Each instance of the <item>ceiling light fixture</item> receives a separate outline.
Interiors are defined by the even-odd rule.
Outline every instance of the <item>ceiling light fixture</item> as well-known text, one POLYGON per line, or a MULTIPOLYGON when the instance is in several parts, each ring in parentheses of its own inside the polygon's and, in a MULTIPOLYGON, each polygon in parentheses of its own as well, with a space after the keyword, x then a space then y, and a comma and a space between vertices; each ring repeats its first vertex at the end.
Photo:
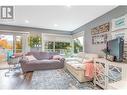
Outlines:
POLYGON ((70 4, 66 5, 66 6, 70 8, 72 6, 70 4))
POLYGON ((59 24, 54 24, 55 27, 59 26, 57 25, 59 24))

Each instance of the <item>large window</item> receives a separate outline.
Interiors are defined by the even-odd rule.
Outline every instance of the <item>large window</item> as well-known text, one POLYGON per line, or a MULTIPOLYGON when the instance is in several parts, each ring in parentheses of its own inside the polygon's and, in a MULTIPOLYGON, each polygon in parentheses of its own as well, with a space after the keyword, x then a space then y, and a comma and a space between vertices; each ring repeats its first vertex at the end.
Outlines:
POLYGON ((48 41, 46 42, 45 43, 45 51, 54 52, 56 52, 60 54, 63 54, 68 55, 66 54, 72 51, 71 47, 72 49, 71 44, 70 42, 58 42, 48 41))
POLYGON ((83 36, 79 37, 78 37, 74 39, 74 53, 84 52, 83 51, 83 47, 84 43, 83 45, 84 40, 83 42, 83 36))
POLYGON ((8 60, 7 59, 7 51, 8 53, 8 57, 10 54, 10 57, 13 53, 13 35, 0 35, 0 62, 8 60))
POLYGON ((0 35, 0 47, 7 49, 12 49, 13 47, 13 35, 0 35))
POLYGON ((22 52, 22 36, 20 35, 15 35, 7 33, 5 34, 0 34, 0 63, 1 61, 5 61, 8 59, 6 58, 10 58, 8 57, 14 54, 12 53, 17 53, 22 52))
POLYGON ((45 42, 45 50, 51 52, 55 51, 54 50, 54 42, 50 41, 46 41, 48 42, 45 42))
POLYGON ((15 43, 16 47, 16 53, 22 52, 22 37, 20 36, 16 36, 16 45, 15 43))
POLYGON ((69 42, 55 42, 55 52, 62 53, 60 54, 65 54, 68 49, 68 48, 72 47, 71 46, 69 42))

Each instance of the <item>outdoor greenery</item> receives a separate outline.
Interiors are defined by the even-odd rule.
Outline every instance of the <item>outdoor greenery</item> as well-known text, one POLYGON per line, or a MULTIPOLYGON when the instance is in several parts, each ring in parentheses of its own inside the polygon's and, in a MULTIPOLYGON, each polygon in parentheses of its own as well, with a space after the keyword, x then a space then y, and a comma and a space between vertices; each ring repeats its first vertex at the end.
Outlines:
POLYGON ((49 41, 45 43, 45 48, 48 49, 53 49, 54 45, 55 42, 55 50, 56 49, 68 49, 66 48, 71 46, 69 42, 56 42, 49 41))
POLYGON ((16 41, 16 53, 23 51, 22 50, 22 40, 20 41, 16 41))
POLYGON ((71 44, 68 42, 57 42, 49 41, 45 43, 45 49, 52 49, 53 50, 54 48, 55 52, 61 53, 60 52, 65 54, 67 56, 71 55, 73 51, 72 48, 71 44))
POLYGON ((39 36, 30 36, 29 39, 29 45, 31 48, 35 48, 39 46, 42 42, 42 38, 39 36))
POLYGON ((78 39, 75 39, 74 42, 74 53, 82 52, 83 51, 83 47, 78 39))
POLYGON ((45 42, 45 49, 53 49, 53 43, 55 42, 49 41, 47 42, 45 42))
POLYGON ((55 42, 55 49, 67 49, 67 47, 70 47, 70 43, 66 42, 55 42))

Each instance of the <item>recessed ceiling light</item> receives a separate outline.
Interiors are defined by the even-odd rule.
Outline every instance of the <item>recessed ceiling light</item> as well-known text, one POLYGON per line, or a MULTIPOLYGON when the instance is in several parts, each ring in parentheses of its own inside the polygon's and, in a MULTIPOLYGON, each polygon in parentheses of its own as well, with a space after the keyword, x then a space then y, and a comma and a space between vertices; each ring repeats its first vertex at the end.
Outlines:
POLYGON ((59 26, 57 25, 59 24, 54 24, 55 27, 59 26))
POLYGON ((25 20, 25 23, 29 23, 29 20, 25 20))
POLYGON ((66 5, 66 6, 70 8, 72 6, 70 4, 66 5))

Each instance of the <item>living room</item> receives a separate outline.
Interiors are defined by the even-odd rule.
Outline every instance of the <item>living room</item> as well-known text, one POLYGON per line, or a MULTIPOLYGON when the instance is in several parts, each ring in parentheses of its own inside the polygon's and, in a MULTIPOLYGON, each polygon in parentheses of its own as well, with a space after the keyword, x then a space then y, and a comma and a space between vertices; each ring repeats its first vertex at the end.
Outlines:
POLYGON ((56 89, 54 90, 62 89, 66 90, 67 89, 97 90, 108 89, 126 89, 127 71, 127 60, 127 38, 126 34, 127 6, 4 6, 0 8, 6 9, 8 8, 13 9, 14 18, 8 19, 0 19, 0 72, 1 76, 0 81, 2 82, 0 85, 0 89, 33 89, 37 90, 50 89, 56 89), (116 42, 120 41, 120 45, 116 42), (100 75, 97 73, 101 73, 100 75), (119 53, 113 53, 118 52, 119 53))

